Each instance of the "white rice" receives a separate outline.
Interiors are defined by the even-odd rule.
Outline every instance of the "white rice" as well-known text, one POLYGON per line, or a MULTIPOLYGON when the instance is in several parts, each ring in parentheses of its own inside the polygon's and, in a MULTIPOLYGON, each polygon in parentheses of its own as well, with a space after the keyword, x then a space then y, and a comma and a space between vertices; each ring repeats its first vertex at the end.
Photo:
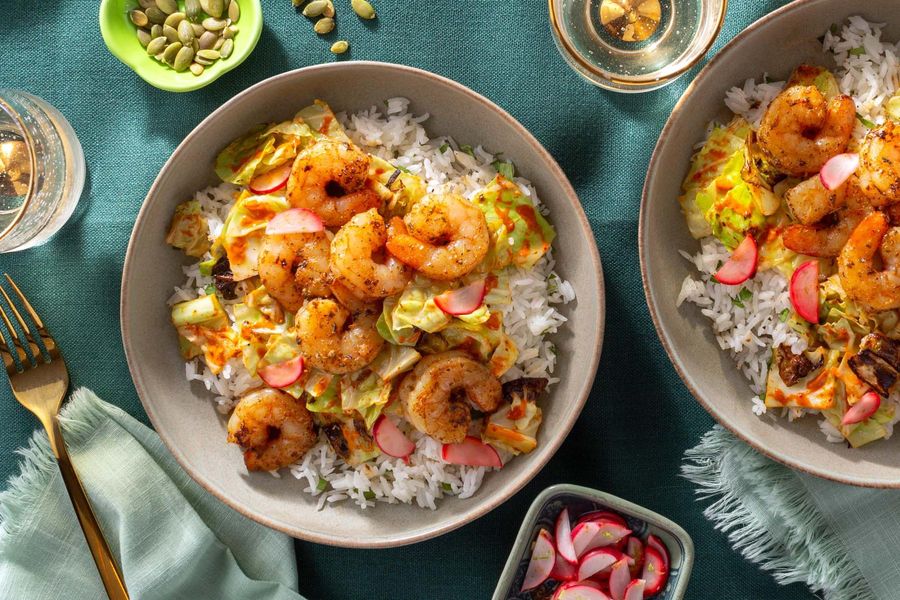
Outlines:
MULTIPOLYGON (((409 435, 416 442, 416 450, 410 457, 409 463, 383 455, 373 461, 352 468, 337 455, 323 434, 315 447, 288 469, 293 476, 306 483, 305 492, 318 497, 318 507, 350 499, 361 508, 373 507, 377 502, 414 504, 435 510, 437 500, 448 494, 468 498, 478 490, 487 469, 447 464, 440 457, 440 443, 413 430, 409 435)), ((497 173, 491 163, 498 158, 479 146, 472 149, 472 157, 450 137, 429 139, 423 124, 429 116, 409 114, 407 98, 394 98, 387 101, 384 111, 375 107, 355 113, 337 115, 347 134, 360 147, 424 178, 430 192, 451 191, 470 197, 494 178, 497 173)), ((559 380, 552 376, 556 362, 556 350, 550 338, 567 320, 557 307, 575 299, 574 287, 554 272, 554 261, 551 250, 530 270, 514 269, 509 273, 513 304, 496 308, 502 312, 505 331, 520 350, 516 364, 502 377, 504 381, 526 376, 547 378, 553 384, 559 380)), ((186 362, 187 380, 201 382, 212 394, 218 410, 225 415, 231 410, 242 393, 263 383, 259 378, 250 376, 239 358, 234 358, 215 376, 200 359, 186 362)), ((196 192, 209 225, 211 238, 217 237, 235 197, 237 186, 223 184, 196 192)), ((214 279, 199 274, 198 263, 184 267, 185 281, 168 300, 170 304, 198 297, 214 279)), ((543 215, 547 213, 530 182, 522 177, 515 177, 515 181, 543 215)))
MULTIPOLYGON (((700 273, 699 278, 686 276, 677 300, 679 306, 685 301, 696 304, 711 322, 711 326, 719 346, 730 354, 756 395, 751 398, 750 408, 757 416, 766 413, 766 406, 761 397, 764 393, 768 367, 773 347, 788 343, 795 354, 804 350, 807 342, 779 317, 785 309, 792 311, 786 279, 776 270, 762 271, 739 287, 719 284, 712 276, 721 264, 728 260, 730 254, 716 238, 711 236, 700 240, 700 250, 695 254, 679 251, 700 273), (745 299, 738 297, 743 288, 745 299)), ((823 51, 834 58, 836 66, 834 71, 842 93, 854 97, 859 115, 877 124, 883 123, 885 118, 883 105, 900 87, 899 45, 881 41, 883 24, 870 23, 855 15, 836 33, 826 32, 823 41, 823 51)), ((729 110, 757 126, 770 102, 784 87, 785 81, 771 82, 765 73, 760 82, 750 79, 726 92, 725 103, 729 110)), ((818 425, 829 442, 845 442, 844 436, 823 417, 818 425)), ((782 413, 792 420, 806 413, 804 409, 785 409, 782 413)), ((853 136, 860 140, 868 129, 859 121, 853 136)), ((889 398, 900 408, 900 391, 889 398)), ((900 421, 900 409, 895 412, 895 422, 900 421)), ((894 423, 887 425, 889 438, 894 423)))

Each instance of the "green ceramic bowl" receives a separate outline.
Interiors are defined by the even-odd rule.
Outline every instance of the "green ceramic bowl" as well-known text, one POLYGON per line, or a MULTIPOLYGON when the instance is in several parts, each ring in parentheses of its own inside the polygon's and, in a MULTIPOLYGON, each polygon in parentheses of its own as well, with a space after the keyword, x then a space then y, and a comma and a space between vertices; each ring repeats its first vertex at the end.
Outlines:
POLYGON ((229 58, 216 61, 197 77, 188 71, 177 72, 149 56, 136 37, 136 28, 129 19, 128 12, 138 6, 137 0, 102 0, 99 11, 99 24, 103 39, 110 52, 154 87, 172 92, 188 92, 204 87, 239 65, 249 56, 255 47, 261 34, 263 17, 259 0, 239 0, 241 14, 238 23, 239 31, 235 37, 234 51, 229 58))

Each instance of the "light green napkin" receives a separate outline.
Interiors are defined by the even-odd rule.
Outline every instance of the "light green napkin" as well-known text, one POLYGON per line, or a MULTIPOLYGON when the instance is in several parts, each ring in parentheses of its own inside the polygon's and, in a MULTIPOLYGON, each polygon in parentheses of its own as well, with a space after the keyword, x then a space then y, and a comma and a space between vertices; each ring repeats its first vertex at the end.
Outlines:
POLYGON ((706 434, 697 447, 687 451, 681 472, 696 485, 701 499, 716 499, 704 513, 745 557, 768 571, 781 583, 805 582, 814 592, 821 592, 826 600, 897 600, 900 596, 900 491, 857 488, 839 484, 793 471, 761 455, 718 425, 706 434))
MULTIPOLYGON (((182 471, 155 433, 119 409, 102 401, 86 389, 77 390, 62 411, 62 424, 67 447, 112 550, 119 561, 132 599, 137 600, 297 600, 297 574, 292 539, 252 522, 207 494, 182 471)), ((20 600, 95 600, 107 598, 72 508, 43 430, 35 433, 23 455, 20 475, 10 480, 8 489, 0 494, 0 598, 20 600)))

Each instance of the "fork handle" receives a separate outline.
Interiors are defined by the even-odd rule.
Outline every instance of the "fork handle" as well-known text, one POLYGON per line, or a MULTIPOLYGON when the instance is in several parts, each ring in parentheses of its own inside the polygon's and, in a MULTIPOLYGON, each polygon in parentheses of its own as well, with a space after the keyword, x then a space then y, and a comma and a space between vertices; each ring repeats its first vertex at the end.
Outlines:
POLYGON ((110 550, 90 503, 68 454, 56 416, 52 416, 49 424, 45 423, 52 449, 56 457, 66 488, 107 594, 111 600, 129 600, 129 595, 126 588, 122 574, 110 550))

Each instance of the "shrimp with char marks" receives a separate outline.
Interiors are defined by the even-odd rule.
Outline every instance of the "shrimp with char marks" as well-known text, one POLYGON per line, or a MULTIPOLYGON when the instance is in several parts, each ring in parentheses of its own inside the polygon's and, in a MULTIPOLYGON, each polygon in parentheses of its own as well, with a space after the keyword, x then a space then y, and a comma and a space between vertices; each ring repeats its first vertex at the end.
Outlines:
POLYGON ((356 215, 336 233, 331 245, 331 269, 344 285, 358 296, 372 298, 382 298, 400 293, 406 286, 411 277, 410 270, 401 262, 384 251, 387 235, 387 231, 382 217, 374 208, 356 215))
POLYGON ((860 147, 859 187, 869 197, 874 205, 879 206, 900 202, 900 125, 892 121, 887 122, 870 130, 866 135, 860 147))
POLYGON ((366 310, 353 313, 334 300, 321 298, 308 301, 296 315, 295 328, 301 351, 310 366, 335 374, 343 374, 359 370, 373 361, 383 346, 384 340, 376 330, 377 317, 380 312, 378 305, 372 305, 366 310))
POLYGON ((298 311, 307 297, 326 297, 332 294, 329 287, 331 280, 329 261, 330 250, 329 233, 324 232, 266 235, 258 261, 258 271, 262 283, 271 296, 275 298, 286 310, 292 313, 298 311))
POLYGON ((838 270, 843 288, 850 298, 876 311, 900 308, 900 227, 890 227, 888 216, 881 212, 872 212, 864 218, 854 230, 837 258, 838 270))

